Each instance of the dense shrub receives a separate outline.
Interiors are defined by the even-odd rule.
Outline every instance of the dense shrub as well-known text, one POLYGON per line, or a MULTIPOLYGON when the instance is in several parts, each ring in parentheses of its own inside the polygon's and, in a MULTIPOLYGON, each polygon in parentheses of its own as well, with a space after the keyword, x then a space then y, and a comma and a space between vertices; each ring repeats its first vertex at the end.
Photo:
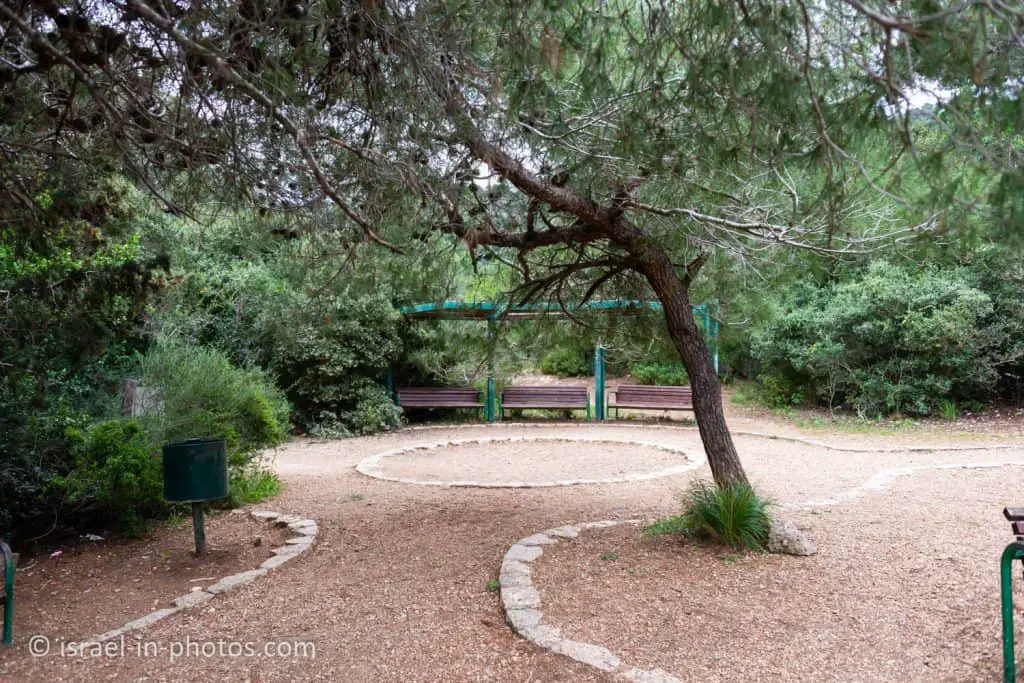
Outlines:
POLYGON ((243 466, 260 450, 281 443, 287 438, 289 408, 285 399, 263 371, 256 368, 241 368, 234 366, 223 352, 204 347, 172 343, 166 343, 151 350, 142 360, 141 371, 142 385, 155 392, 155 410, 139 418, 153 443, 157 444, 197 437, 212 439, 224 439, 227 445, 229 460, 232 465, 243 466))
POLYGON ((542 372, 562 377, 586 376, 590 373, 585 354, 582 350, 569 346, 560 346, 552 349, 541 357, 539 365, 542 372))
POLYGON ((660 385, 683 386, 688 384, 689 378, 683 365, 674 364, 637 363, 630 368, 630 374, 639 384, 650 385, 660 385))
POLYGON ((66 487, 68 499, 79 515, 85 514, 92 520, 111 523, 122 532, 133 535, 141 531, 145 518, 158 515, 166 507, 162 499, 162 472, 160 460, 140 424, 135 420, 121 419, 98 423, 85 430, 71 429, 68 434, 73 443, 74 467, 66 479, 56 479, 54 483, 66 487))
POLYGON ((989 397, 998 377, 999 356, 994 337, 985 327, 994 307, 988 295, 973 286, 961 271, 929 269, 915 272, 877 261, 861 275, 828 288, 796 287, 791 291, 783 314, 752 336, 753 352, 762 366, 761 382, 765 392, 775 404, 795 404, 805 399, 833 406, 846 404, 867 416, 895 413, 923 415, 934 412, 944 400, 989 397))
POLYGON ((741 485, 719 488, 707 482, 695 481, 683 496, 683 511, 678 524, 668 524, 668 528, 681 527, 690 535, 712 539, 738 550, 763 550, 767 545, 770 523, 767 501, 757 495, 750 486, 741 485))

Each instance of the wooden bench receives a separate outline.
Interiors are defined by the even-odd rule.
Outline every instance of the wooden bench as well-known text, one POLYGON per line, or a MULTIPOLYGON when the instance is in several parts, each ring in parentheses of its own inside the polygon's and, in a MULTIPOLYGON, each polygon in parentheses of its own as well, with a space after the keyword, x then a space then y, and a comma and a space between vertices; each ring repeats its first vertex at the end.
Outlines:
POLYGON ((15 568, 17 559, 6 543, 0 540, 0 557, 4 588, 0 595, 0 605, 3 609, 2 634, 2 644, 9 647, 12 641, 14 586, 15 568))
POLYGON ((587 420, 591 420, 589 390, 585 387, 545 386, 509 386, 503 390, 500 403, 501 414, 503 418, 505 409, 557 409, 561 410, 586 409, 587 420))
POLYGON ((693 410, 692 397, 692 388, 687 386, 621 385, 609 392, 609 408, 615 408, 618 416, 618 409, 624 408, 670 410, 693 410))
POLYGON ((1011 522, 1011 527, 1013 532, 1020 540, 1024 540, 1024 508, 1014 508, 1006 507, 1003 511, 1004 517, 1011 522))
POLYGON ((484 403, 480 396, 481 392, 473 387, 405 387, 397 389, 396 395, 398 405, 404 408, 465 408, 484 409, 484 403))

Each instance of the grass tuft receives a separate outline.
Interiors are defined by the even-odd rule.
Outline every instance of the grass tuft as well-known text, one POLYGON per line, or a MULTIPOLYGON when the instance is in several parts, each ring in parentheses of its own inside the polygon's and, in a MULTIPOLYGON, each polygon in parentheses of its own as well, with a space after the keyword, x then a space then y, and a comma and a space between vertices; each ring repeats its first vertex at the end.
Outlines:
POLYGON ((677 523, 690 535, 712 539, 737 550, 764 550, 767 544, 770 521, 768 510, 769 502, 758 496, 750 486, 740 485, 718 488, 704 481, 698 481, 693 483, 683 496, 683 514, 677 523))

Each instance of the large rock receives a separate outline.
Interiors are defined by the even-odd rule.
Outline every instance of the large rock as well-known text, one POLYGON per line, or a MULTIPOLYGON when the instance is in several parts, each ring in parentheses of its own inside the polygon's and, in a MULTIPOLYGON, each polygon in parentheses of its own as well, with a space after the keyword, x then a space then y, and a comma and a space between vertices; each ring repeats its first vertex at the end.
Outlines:
POLYGON ((768 552, 801 556, 808 556, 817 554, 817 548, 807 535, 798 529, 794 523, 785 519, 773 518, 770 526, 768 542, 768 552))

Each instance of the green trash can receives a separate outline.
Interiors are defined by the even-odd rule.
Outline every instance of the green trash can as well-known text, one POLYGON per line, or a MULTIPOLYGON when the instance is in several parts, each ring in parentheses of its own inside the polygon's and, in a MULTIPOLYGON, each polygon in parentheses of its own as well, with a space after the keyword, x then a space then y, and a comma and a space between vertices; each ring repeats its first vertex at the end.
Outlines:
POLYGON ((164 498, 170 502, 187 503, 213 500, 228 496, 228 476, 226 446, 223 440, 190 439, 182 442, 168 444, 163 447, 164 498))
POLYGON ((226 446, 224 440, 206 440, 198 438, 165 445, 163 451, 164 498, 170 503, 191 503, 196 549, 196 555, 205 554, 205 537, 203 511, 204 502, 228 496, 228 476, 226 446))

